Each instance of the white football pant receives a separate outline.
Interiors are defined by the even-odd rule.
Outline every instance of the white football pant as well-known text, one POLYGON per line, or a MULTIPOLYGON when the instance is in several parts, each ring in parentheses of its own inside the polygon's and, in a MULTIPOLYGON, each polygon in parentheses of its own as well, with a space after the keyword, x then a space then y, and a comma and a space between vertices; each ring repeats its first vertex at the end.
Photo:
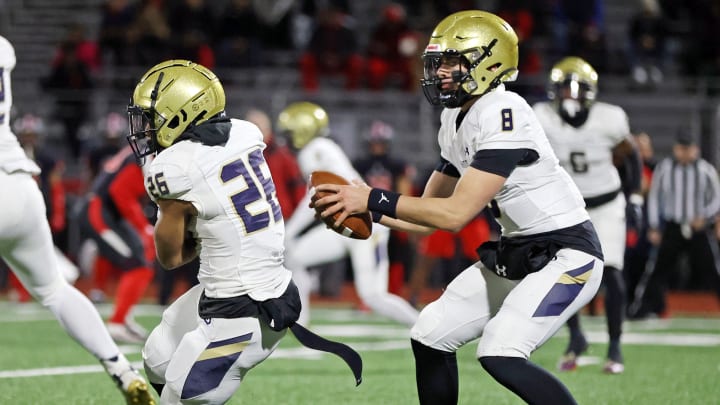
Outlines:
POLYGON ((176 300, 164 311, 161 322, 152 332, 146 342, 143 351, 145 368, 149 381, 158 384, 165 384, 161 397, 161 405, 186 404, 225 404, 239 387, 244 377, 249 370, 264 360, 275 350, 286 331, 276 332, 257 318, 215 319, 206 321, 198 317, 198 303, 203 287, 197 284, 176 300))
POLYGON ((66 281, 60 269, 48 222, 43 198, 37 183, 29 174, 22 173, 8 174, 0 169, 0 212, 0 254, 30 294, 44 306, 51 310, 67 333, 91 353, 100 359, 108 359, 118 354, 119 350, 109 335, 96 309, 84 295, 66 281))
POLYGON ((486 268, 479 262, 467 268, 450 283, 440 298, 425 307, 411 332, 411 338, 429 347, 443 351, 454 352, 467 343, 479 337, 477 357, 492 356, 517 357, 526 358, 564 325, 567 319, 590 301, 595 295, 602 281, 603 262, 586 253, 570 249, 562 249, 557 254, 557 258, 540 271, 533 273, 518 281, 513 281, 502 278, 486 268))
POLYGON ((624 268, 624 259, 626 244, 626 232, 627 228, 625 208, 626 208, 626 203, 624 195, 621 192, 614 200, 600 206, 586 209, 596 230, 601 245, 604 257, 605 265, 621 270, 624 268))
POLYGON ((352 265, 356 291, 364 304, 377 313, 409 326, 413 325, 419 314, 405 299, 388 292, 388 281, 389 263, 387 247, 390 232, 388 228, 374 223, 372 235, 366 240, 353 239, 340 235, 323 225, 316 226, 293 240, 288 241, 285 258, 285 267, 293 271, 293 279, 298 287, 303 308, 298 323, 307 326, 310 318, 310 303, 311 281, 306 268, 339 260, 349 254, 352 265))

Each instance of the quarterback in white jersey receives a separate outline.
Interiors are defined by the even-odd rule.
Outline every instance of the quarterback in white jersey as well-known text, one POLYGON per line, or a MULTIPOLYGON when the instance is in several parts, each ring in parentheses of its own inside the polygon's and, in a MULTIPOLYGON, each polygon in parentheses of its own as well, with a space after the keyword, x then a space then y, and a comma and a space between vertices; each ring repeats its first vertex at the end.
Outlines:
MULTIPOLYGON (((309 208, 311 192, 307 192, 286 225, 287 264, 292 270, 301 295, 303 309, 299 322, 306 325, 310 319, 310 298, 311 282, 307 268, 341 259, 349 254, 352 264, 355 287, 361 300, 373 311, 410 326, 417 320, 418 312, 404 299, 388 292, 388 274, 389 270, 388 249, 389 229, 381 225, 375 226, 372 235, 366 240, 351 239, 329 231, 326 226, 315 219, 315 211, 309 208)), ((293 148, 298 151, 297 158, 302 175, 306 178, 315 170, 329 171, 350 180, 361 178, 339 145, 326 136, 329 132, 327 112, 318 105, 308 102, 297 102, 287 106, 278 116, 278 126, 288 137, 293 148)))
POLYGON ((321 214, 325 216, 341 213, 336 222, 344 220, 348 215, 369 210, 382 215, 380 222, 400 230, 426 232, 436 228, 458 231, 490 203, 502 228, 501 241, 484 243, 478 250, 481 260, 463 271, 448 285, 439 299, 424 308, 411 332, 420 404, 454 404, 458 402, 458 373, 455 352, 463 345, 479 337, 477 357, 484 368, 500 383, 529 403, 550 404, 576 404, 575 400, 562 383, 551 374, 528 361, 530 354, 554 334, 570 316, 590 301, 597 291, 602 277, 602 252, 580 194, 568 175, 560 166, 530 106, 518 95, 505 89, 501 83, 515 78, 518 62, 518 39, 511 27, 502 19, 488 12, 469 9, 444 18, 435 29, 423 55, 425 73, 422 82, 425 95, 432 104, 444 106, 438 138, 442 159, 430 178, 421 197, 412 197, 361 185, 318 185, 315 189, 332 192, 315 202, 317 206, 330 205, 321 214))
MULTIPOLYGON (((632 170, 632 174, 624 178, 631 185, 624 187, 637 193, 631 197, 631 204, 642 204, 642 198, 639 193, 641 163, 632 143, 627 115, 621 107, 596 101, 598 75, 587 62, 577 57, 566 57, 552 67, 549 83, 549 101, 541 102, 534 105, 535 112, 561 164, 568 172, 579 189, 585 201, 587 210, 596 229, 602 246, 605 262, 603 283, 606 287, 605 303, 610 345, 604 371, 613 374, 622 373, 624 368, 620 345, 621 328, 625 310, 626 293, 624 278, 622 274, 626 241, 626 200, 621 179, 616 164, 626 164, 632 170)), ((576 358, 589 347, 581 331, 577 316, 573 316, 568 322, 571 338, 559 367, 562 372, 577 368, 576 358)))
MULTIPOLYGON (((10 74, 16 63, 14 48, 4 37, 0 36, 0 189, 4 191, 0 195, 0 256, 5 261, 32 296, 51 311, 68 334, 86 350, 100 360, 108 373, 118 384, 129 404, 154 404, 147 384, 137 371, 133 369, 110 336, 99 314, 88 298, 66 281, 60 269, 47 218, 44 200, 34 176, 40 173, 39 167, 25 155, 9 125, 10 113, 12 105, 10 74)), ((24 402, 19 398, 14 398, 13 402, 24 402)))
POLYGON ((301 309, 298 291, 283 263, 284 224, 271 175, 262 153, 265 147, 262 135, 257 126, 246 121, 225 118, 225 91, 216 76, 207 68, 186 60, 170 60, 152 67, 137 84, 128 111, 130 126, 129 141, 138 159, 157 154, 148 168, 145 181, 146 191, 158 205, 158 219, 154 233, 158 260, 166 269, 173 269, 200 255, 199 283, 173 302, 163 314, 161 322, 150 334, 143 351, 145 368, 151 383, 160 394, 162 404, 219 404, 227 402, 240 385, 247 372, 271 355, 289 327, 301 342, 312 333, 295 324, 301 309))

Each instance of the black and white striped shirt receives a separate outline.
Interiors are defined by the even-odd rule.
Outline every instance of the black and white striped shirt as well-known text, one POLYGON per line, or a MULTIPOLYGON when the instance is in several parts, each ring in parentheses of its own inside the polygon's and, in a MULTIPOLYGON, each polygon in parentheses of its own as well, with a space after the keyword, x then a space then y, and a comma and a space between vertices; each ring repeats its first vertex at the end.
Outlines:
POLYGON ((647 200, 649 226, 654 229, 658 228, 662 222, 671 222, 681 224, 686 224, 697 218, 703 218, 709 221, 713 221, 715 216, 720 212, 720 183, 717 170, 707 161, 700 159, 686 165, 682 165, 672 158, 666 158, 655 169, 651 186, 647 200))

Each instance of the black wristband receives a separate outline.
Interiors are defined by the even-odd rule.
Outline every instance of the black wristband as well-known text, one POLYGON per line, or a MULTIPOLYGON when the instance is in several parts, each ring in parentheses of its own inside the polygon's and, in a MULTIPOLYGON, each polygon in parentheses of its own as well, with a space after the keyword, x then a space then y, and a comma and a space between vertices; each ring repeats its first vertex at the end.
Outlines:
POLYGON ((396 208, 401 194, 387 190, 372 188, 368 198, 368 210, 376 212, 382 215, 386 215, 392 218, 396 218, 396 208))
POLYGON ((370 211, 370 212, 372 219, 373 222, 378 223, 380 222, 382 217, 383 217, 383 214, 374 211, 370 211))

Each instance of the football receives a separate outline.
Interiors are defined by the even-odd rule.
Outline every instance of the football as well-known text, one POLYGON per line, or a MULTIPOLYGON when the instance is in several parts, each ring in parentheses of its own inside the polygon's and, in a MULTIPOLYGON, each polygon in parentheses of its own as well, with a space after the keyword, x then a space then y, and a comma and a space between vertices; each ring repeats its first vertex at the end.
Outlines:
MULTIPOLYGON (((359 214, 354 214, 350 216, 339 226, 335 228, 334 223, 339 214, 336 214, 331 217, 322 218, 328 227, 341 235, 355 239, 368 239, 372 232, 372 220, 369 212, 359 214)), ((327 171, 316 171, 311 173, 308 184, 313 187, 322 184, 333 184, 346 185, 350 183, 343 177, 327 171)), ((328 192, 316 192, 311 198, 312 202, 329 194, 328 192)), ((324 207, 314 207, 319 216, 319 214, 326 208, 324 207)))

